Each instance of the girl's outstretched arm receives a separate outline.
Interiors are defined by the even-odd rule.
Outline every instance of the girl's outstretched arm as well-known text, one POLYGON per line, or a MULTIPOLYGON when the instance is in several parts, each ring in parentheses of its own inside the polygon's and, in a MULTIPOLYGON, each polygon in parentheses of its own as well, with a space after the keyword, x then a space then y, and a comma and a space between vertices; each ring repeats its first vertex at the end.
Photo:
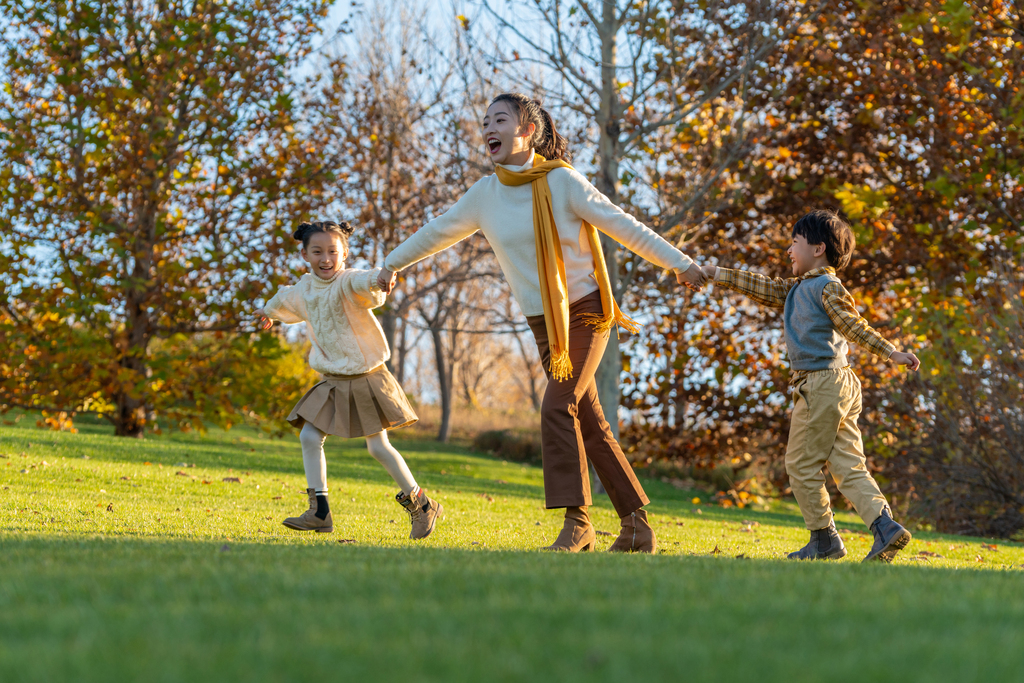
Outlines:
POLYGON ((306 320, 305 308, 298 286, 284 286, 267 302, 263 309, 258 310, 257 315, 262 315, 267 318, 279 320, 286 323, 297 323, 306 320))
POLYGON ((378 277, 382 269, 377 268, 370 270, 351 270, 342 274, 341 290, 344 297, 356 306, 367 309, 373 309, 383 305, 386 299, 386 292, 382 291, 378 282, 378 277))

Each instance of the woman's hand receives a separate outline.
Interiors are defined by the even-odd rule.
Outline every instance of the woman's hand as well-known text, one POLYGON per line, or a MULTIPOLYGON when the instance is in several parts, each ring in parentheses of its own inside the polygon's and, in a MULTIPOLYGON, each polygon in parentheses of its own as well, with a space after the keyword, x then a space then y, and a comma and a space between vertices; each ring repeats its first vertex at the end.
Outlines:
POLYGON ((254 311, 257 327, 262 330, 270 329, 273 325, 273 321, 262 308, 259 308, 254 311))
POLYGON ((705 274, 696 263, 692 263, 685 271, 676 272, 677 283, 683 285, 696 292, 701 290, 706 280, 705 274))
POLYGON ((717 274, 717 266, 713 265, 706 265, 701 267, 701 269, 707 281, 714 281, 717 274))
POLYGON ((397 279, 397 274, 391 271, 386 268, 382 267, 379 274, 378 273, 377 283, 381 291, 387 294, 391 294, 397 279))
POLYGON ((920 366, 920 360, 913 353, 899 352, 898 351, 892 353, 889 359, 898 365, 907 365, 911 371, 917 371, 920 366))

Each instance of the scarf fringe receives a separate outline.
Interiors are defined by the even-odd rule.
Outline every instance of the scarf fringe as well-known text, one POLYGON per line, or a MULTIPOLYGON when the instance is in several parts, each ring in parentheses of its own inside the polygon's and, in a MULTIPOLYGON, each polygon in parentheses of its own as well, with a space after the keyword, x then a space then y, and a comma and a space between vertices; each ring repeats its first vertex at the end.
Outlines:
POLYGON ((550 363, 550 370, 555 381, 564 381, 572 378, 573 368, 567 349, 553 353, 550 363))
POLYGON ((598 332, 610 331, 612 329, 618 327, 622 327, 630 333, 635 334, 639 332, 641 328, 640 324, 620 311, 616 305, 614 316, 607 316, 603 313, 585 313, 581 314, 585 324, 592 327, 598 332))

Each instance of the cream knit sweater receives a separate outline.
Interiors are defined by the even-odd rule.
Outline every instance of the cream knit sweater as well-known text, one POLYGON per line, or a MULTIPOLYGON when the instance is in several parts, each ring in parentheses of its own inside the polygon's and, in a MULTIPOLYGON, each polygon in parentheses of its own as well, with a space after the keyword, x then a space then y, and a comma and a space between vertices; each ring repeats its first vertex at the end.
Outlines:
MULTIPOLYGON (((454 244, 480 229, 489 243, 521 309, 526 316, 543 315, 544 310, 540 291, 534 230, 532 188, 530 183, 518 186, 504 186, 494 173, 478 181, 445 213, 426 224, 389 254, 384 264, 387 269, 397 272, 454 244)), ((590 246, 582 231, 582 221, 587 221, 638 255, 663 268, 683 272, 693 261, 650 229, 612 203, 579 173, 573 169, 559 168, 548 173, 547 180, 551 191, 554 221, 560 238, 565 265, 570 303, 598 290, 590 246)), ((519 171, 533 166, 532 158, 523 166, 507 166, 510 170, 519 171)))
POLYGON ((371 310, 382 305, 386 297, 376 283, 380 268, 372 270, 341 270, 327 281, 312 273, 305 274, 296 285, 282 287, 263 308, 269 317, 288 323, 306 322, 308 334, 312 343, 308 364, 315 370, 324 374, 352 375, 364 373, 380 365, 390 358, 390 352, 382 329, 371 310))

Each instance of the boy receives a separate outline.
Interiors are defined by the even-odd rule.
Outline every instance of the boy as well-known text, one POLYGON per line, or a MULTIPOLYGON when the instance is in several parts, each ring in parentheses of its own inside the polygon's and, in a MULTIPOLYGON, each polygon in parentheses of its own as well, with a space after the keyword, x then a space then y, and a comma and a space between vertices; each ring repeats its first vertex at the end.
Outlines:
POLYGON ((860 381, 847 363, 847 340, 863 345, 878 356, 916 371, 921 363, 914 354, 899 352, 860 316, 851 297, 834 273, 849 263, 855 243, 851 229, 834 212, 818 210, 805 215, 794 225, 790 249, 794 279, 771 278, 746 271, 703 266, 705 276, 766 306, 783 309, 785 329, 795 399, 786 458, 791 487, 811 535, 808 545, 787 556, 792 559, 839 559, 847 554, 833 521, 822 468, 827 464, 839 488, 874 534, 874 544, 865 559, 889 562, 909 543, 912 534, 892 519, 890 508, 867 468, 857 421, 862 408, 860 381))

